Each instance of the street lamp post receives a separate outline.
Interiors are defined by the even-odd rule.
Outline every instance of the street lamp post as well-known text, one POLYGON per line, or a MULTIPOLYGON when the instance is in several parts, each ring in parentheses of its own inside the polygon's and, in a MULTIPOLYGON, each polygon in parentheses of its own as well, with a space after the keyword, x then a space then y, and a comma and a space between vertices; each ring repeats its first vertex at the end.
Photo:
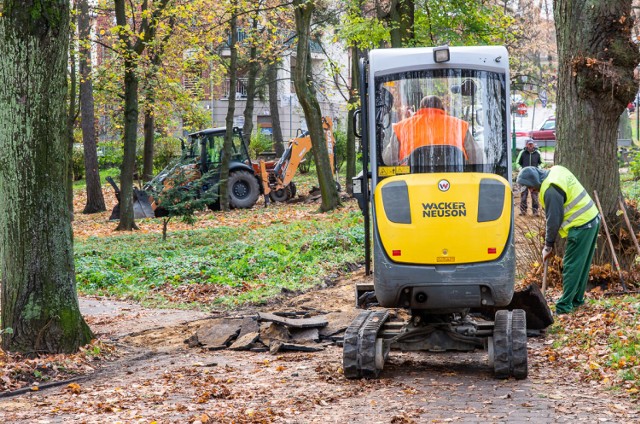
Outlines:
POLYGON ((535 118, 536 102, 540 101, 542 104, 542 101, 538 98, 536 98, 533 103, 532 120, 531 125, 531 129, 533 132, 535 123, 535 118))

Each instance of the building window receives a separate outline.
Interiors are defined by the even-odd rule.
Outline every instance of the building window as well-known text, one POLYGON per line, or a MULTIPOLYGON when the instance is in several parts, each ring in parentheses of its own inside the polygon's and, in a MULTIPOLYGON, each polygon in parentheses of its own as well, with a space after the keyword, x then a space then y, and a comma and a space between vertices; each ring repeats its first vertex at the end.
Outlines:
MULTIPOLYGON (((236 87, 235 91, 236 99, 245 99, 247 96, 247 88, 248 78, 238 78, 236 81, 236 87)), ((229 98, 230 89, 230 79, 225 79, 224 86, 224 98, 229 98)))

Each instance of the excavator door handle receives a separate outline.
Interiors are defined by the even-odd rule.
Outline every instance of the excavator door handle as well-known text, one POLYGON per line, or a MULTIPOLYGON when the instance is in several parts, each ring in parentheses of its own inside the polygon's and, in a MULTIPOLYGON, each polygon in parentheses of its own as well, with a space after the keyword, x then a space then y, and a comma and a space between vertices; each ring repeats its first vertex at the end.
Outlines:
POLYGON ((362 110, 361 109, 357 109, 354 113, 353 118, 353 129, 354 135, 358 138, 362 138, 362 133, 363 132, 359 131, 360 127, 359 125, 361 121, 361 114, 362 110))

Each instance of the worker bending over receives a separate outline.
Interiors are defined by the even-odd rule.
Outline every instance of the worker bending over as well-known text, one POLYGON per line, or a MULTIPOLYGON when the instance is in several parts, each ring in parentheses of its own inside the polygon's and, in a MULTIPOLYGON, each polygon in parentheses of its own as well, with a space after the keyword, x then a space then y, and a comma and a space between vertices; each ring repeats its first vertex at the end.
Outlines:
POLYGON ((584 303, 584 296, 589 275, 589 270, 595 249, 600 219, 598 210, 593 201, 584 188, 573 174, 567 169, 561 166, 554 166, 549 170, 545 170, 534 167, 526 167, 521 170, 517 178, 517 183, 541 192, 541 203, 545 210, 546 218, 546 225, 545 244, 542 254, 543 261, 549 259, 552 254, 557 235, 567 239, 563 261, 563 293, 561 297, 556 303, 556 314, 567 314, 584 303))

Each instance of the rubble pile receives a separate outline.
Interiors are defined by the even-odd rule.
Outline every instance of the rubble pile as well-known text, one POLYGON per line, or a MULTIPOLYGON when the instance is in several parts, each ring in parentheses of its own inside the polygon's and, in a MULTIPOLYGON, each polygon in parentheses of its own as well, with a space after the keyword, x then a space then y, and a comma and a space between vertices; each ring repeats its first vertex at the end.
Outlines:
POLYGON ((190 347, 201 347, 212 351, 225 349, 277 353, 284 350, 312 352, 322 350, 326 347, 342 340, 345 331, 358 312, 358 310, 324 313, 304 311, 298 312, 260 312, 256 314, 212 319, 202 326, 190 337, 184 341, 190 347))

